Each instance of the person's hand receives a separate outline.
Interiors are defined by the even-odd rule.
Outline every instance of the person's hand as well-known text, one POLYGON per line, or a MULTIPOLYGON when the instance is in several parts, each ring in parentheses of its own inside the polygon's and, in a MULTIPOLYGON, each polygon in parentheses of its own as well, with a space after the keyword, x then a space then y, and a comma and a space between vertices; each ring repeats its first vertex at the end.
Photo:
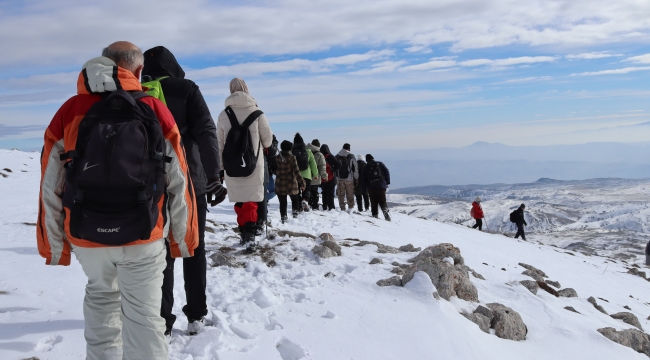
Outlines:
POLYGON ((227 189, 224 187, 219 179, 210 179, 206 187, 206 193, 208 196, 208 201, 212 207, 224 201, 227 194, 227 189))
POLYGON ((220 170, 220 182, 223 183, 224 181, 225 176, 225 172, 224 170, 220 170))
POLYGON ((312 181, 314 181, 318 180, 318 177, 313 177, 312 181))

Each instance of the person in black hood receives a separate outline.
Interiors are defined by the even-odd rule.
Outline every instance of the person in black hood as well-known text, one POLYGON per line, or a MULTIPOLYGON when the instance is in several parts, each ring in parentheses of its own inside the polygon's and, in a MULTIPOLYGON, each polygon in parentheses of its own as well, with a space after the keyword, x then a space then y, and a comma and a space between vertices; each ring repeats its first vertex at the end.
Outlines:
POLYGON ((527 225, 524 216, 525 204, 521 204, 519 208, 512 213, 514 213, 514 217, 515 223, 517 226, 517 232, 514 238, 518 238, 520 235, 524 241, 526 238, 524 230, 524 225, 528 226, 527 225))
MULTIPOLYGON (((206 301, 206 262, 204 236, 208 198, 210 196, 210 205, 214 206, 226 199, 227 189, 221 185, 218 146, 217 142, 216 127, 206 103, 197 85, 192 81, 184 78, 185 73, 172 53, 163 46, 158 46, 144 52, 144 67, 142 71, 143 81, 159 80, 167 106, 172 114, 180 131, 196 199, 199 234, 199 244, 192 257, 183 259, 183 269, 187 304, 182 309, 188 320, 188 331, 191 336, 203 329, 208 311, 206 301)), ((176 316, 172 314, 174 274, 174 259, 170 256, 169 244, 167 244, 167 266, 163 273, 164 277, 162 290, 163 294, 161 313, 166 322, 166 335, 170 335, 176 316)))
POLYGON ((371 154, 367 154, 366 159, 367 163, 363 171, 360 176, 360 185, 362 189, 362 193, 369 193, 372 217, 378 218, 378 210, 380 207, 384 215, 385 220, 392 221, 389 212, 386 200, 386 191, 390 183, 390 173, 387 167, 382 162, 376 161, 371 154))
POLYGON ((335 194, 335 188, 337 184, 337 180, 336 173, 341 165, 336 156, 332 155, 327 144, 323 144, 320 149, 320 152, 324 155, 326 162, 326 171, 328 176, 327 181, 322 181, 321 184, 323 203, 323 210, 334 210, 335 208, 334 202, 335 194))

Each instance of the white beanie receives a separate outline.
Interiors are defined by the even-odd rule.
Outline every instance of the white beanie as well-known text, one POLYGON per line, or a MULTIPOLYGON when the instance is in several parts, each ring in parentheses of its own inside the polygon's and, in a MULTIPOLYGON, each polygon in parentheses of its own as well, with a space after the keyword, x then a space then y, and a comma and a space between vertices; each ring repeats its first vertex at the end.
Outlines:
POLYGON ((364 161, 364 156, 362 154, 358 154, 360 155, 357 155, 357 161, 364 161))
POLYGON ((475 199, 475 202, 481 202, 481 199, 478 195, 475 199))

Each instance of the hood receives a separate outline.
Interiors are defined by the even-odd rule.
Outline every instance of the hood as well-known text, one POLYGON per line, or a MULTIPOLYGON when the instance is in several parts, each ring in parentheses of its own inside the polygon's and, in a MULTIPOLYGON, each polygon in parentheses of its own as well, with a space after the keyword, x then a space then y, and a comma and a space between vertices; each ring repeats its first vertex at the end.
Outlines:
POLYGON ((312 144, 308 144, 307 143, 306 148, 312 151, 312 153, 321 152, 320 148, 312 144))
POLYGON ((108 58, 104 57, 97 57, 86 62, 83 66, 78 78, 77 89, 77 94, 95 94, 113 91, 120 89, 127 91, 142 91, 142 87, 139 81, 132 72, 123 68, 117 66, 115 62, 108 58))
POLYGON ((331 155, 330 149, 329 148, 327 144, 323 144, 320 148, 320 150, 322 154, 326 154, 331 155))
POLYGON ((339 156, 346 157, 351 153, 347 150, 343 149, 341 149, 337 155, 339 156))
POLYGON ((233 107, 242 108, 252 107, 257 105, 256 100, 250 95, 244 92, 239 91, 230 95, 225 101, 225 106, 229 106, 233 107))
POLYGON ((144 52, 144 67, 142 73, 143 76, 147 75, 152 77, 153 80, 164 76, 183 79, 185 75, 185 73, 177 61, 174 55, 166 48, 162 46, 157 46, 144 52))
POLYGON ((305 143, 300 133, 296 133, 296 134, 294 137, 294 146, 298 145, 301 146, 305 146, 305 143))

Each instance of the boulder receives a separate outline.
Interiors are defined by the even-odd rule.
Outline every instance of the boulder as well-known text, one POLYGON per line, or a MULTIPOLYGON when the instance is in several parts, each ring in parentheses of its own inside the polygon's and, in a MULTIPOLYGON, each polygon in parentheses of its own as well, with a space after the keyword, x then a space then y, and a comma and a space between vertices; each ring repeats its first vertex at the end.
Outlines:
POLYGON ((614 314, 610 315, 612 318, 620 320, 628 324, 636 327, 642 331, 643 331, 643 329, 637 317, 633 314, 629 312, 621 312, 614 314))
POLYGON ((383 260, 379 258, 373 258, 370 262, 369 264, 383 264, 383 260))
POLYGON ((602 306, 598 305, 594 297, 589 297, 587 300, 599 311, 602 313, 607 315, 607 313, 602 306))
POLYGON ((473 276, 479 279, 484 280, 486 279, 480 274, 474 270, 470 268, 469 271, 473 276))
POLYGON ((546 282, 542 281, 538 281, 537 283, 540 288, 541 288, 552 295, 556 296, 554 297, 559 297, 559 293, 554 289, 547 284, 546 282))
POLYGON ((566 289, 559 290, 558 293, 560 297, 578 297, 578 295, 576 291, 572 288, 564 288, 566 289))
POLYGON ((329 233, 321 233, 318 238, 322 240, 323 241, 331 241, 335 242, 335 240, 333 236, 329 233))
POLYGON ((327 247, 333 251, 338 255, 336 256, 340 256, 342 255, 341 248, 335 241, 328 240, 321 242, 321 245, 327 247))
POLYGON ((302 237, 312 239, 316 239, 316 236, 307 233, 290 231, 291 230, 280 230, 277 232, 277 236, 282 237, 286 236, 293 237, 302 237))
POLYGON ((530 270, 526 270, 521 273, 524 275, 526 275, 532 278, 536 281, 540 282, 544 282, 544 278, 538 273, 534 272, 530 270))
POLYGON ((548 280, 545 281, 545 282, 550 285, 558 289, 562 288, 561 287, 560 283, 556 281, 548 280))
POLYGON ((464 300, 478 302, 478 292, 475 286, 470 281, 467 269, 459 249, 450 244, 440 244, 428 247, 421 252, 412 260, 414 264, 407 268, 403 277, 403 284, 407 283, 413 278, 415 273, 419 271, 425 272, 430 278, 442 298, 449 300, 452 296, 456 296, 464 300), (443 259, 451 256, 455 264, 454 266, 449 262, 443 259))
POLYGON ((393 277, 386 279, 379 280, 376 284, 379 286, 402 286, 402 280, 400 276, 393 276, 393 277))
POLYGON ((544 277, 548 277, 543 271, 538 269, 535 267, 534 266, 523 263, 518 263, 518 265, 526 269, 539 274, 540 276, 544 277))
POLYGON ((395 268, 391 269, 391 273, 393 273, 399 275, 404 275, 405 271, 403 268, 399 267, 393 267, 395 268))
POLYGON ((527 288, 530 292, 536 295, 539 288, 539 287, 536 281, 530 280, 522 280, 524 281, 520 281, 520 284, 527 288))
POLYGON ((498 303, 491 303, 486 305, 493 312, 494 316, 491 322, 491 326, 495 331, 495 335, 500 338, 518 341, 526 340, 527 328, 520 316, 517 312, 510 308, 498 303))
POLYGON ((474 313, 481 314, 487 318, 491 322, 494 316, 493 312, 485 306, 480 305, 472 312, 474 313))
POLYGON ((478 325, 480 329, 484 332, 489 334, 490 332, 490 319, 489 319, 484 315, 475 312, 471 314, 463 313, 462 314, 464 317, 478 325))
POLYGON ((620 331, 617 331, 613 328, 607 327, 596 330, 610 340, 627 347, 631 348, 637 352, 642 353, 649 357, 650 357, 650 336, 641 331, 634 329, 628 329, 620 331))
POLYGON ((360 241, 360 242, 354 245, 355 246, 363 246, 371 244, 377 246, 378 250, 376 251, 379 253, 393 253, 391 254, 401 253, 401 251, 394 247, 388 246, 377 242, 369 241, 360 241))
POLYGON ((328 247, 320 245, 315 245, 312 249, 311 251, 316 255, 321 258, 325 258, 334 257, 338 256, 337 253, 332 250, 328 247))
POLYGON ((406 244, 408 245, 400 246, 398 249, 403 252, 417 252, 421 250, 421 248, 419 247, 415 247, 411 244, 406 244))
POLYGON ((566 306, 565 308, 564 306, 564 309, 580 314, 577 310, 574 310, 576 309, 570 306, 566 306))
POLYGON ((237 268, 235 267, 240 267, 243 265, 239 263, 238 263, 234 257, 223 253, 221 252, 216 252, 213 254, 209 256, 212 261, 211 267, 227 266, 237 268))

